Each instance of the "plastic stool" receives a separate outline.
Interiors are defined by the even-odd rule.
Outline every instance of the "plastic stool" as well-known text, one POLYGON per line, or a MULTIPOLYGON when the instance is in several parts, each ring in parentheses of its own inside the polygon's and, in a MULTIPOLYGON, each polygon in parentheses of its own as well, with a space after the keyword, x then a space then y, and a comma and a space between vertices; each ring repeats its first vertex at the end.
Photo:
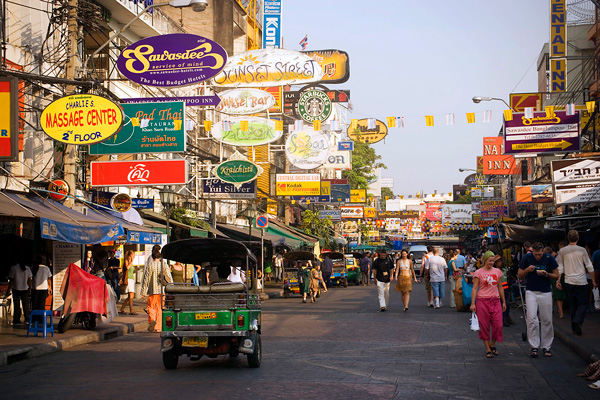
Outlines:
POLYGON ((43 333, 43 337, 46 338, 48 333, 52 333, 52 336, 54 336, 54 331, 52 313, 50 310, 32 310, 30 316, 29 326, 27 336, 28 338, 30 333, 34 333, 36 337, 39 332, 43 333), (38 318, 34 318, 35 316, 39 316, 43 318, 43 323, 41 327, 38 326, 38 318), (48 317, 51 320, 48 327, 48 317))

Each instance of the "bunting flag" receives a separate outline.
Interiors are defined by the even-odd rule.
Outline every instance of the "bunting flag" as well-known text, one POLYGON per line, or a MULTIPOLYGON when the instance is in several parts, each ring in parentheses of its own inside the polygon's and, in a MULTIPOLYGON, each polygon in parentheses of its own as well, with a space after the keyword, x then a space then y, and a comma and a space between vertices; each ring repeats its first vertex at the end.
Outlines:
POLYGON ((534 116, 534 108, 532 107, 525 107, 524 110, 524 117, 528 119, 532 119, 534 116))
POLYGON ((195 126, 195 121, 191 119, 187 119, 186 122, 186 131, 190 131, 194 130, 195 126))
POLYGON ((512 121, 513 119, 513 111, 509 109, 510 110, 503 110, 504 116, 505 121, 512 121))
MULTIPOLYGON (((150 119, 141 119, 140 122, 140 128, 145 128, 149 126, 150 119)), ((193 124, 193 120, 187 120, 187 122, 192 122, 193 124)))
POLYGON ((243 132, 247 132, 248 130, 248 122, 247 120, 244 120, 240 121, 240 130, 243 132))
POLYGON ((483 122, 487 123, 491 122, 492 116, 492 111, 490 110, 487 110, 483 111, 483 122))
POLYGON ((552 106, 545 106, 546 117, 551 118, 555 116, 555 110, 554 112, 555 106, 551 105, 552 106))
POLYGON ((470 125, 470 123, 475 123, 475 113, 466 113, 467 121, 470 125))
POLYGON ((222 122, 223 130, 223 131, 227 132, 231 131, 231 122, 227 120, 226 120, 222 122))
POLYGON ((400 199, 403 199, 405 197, 402 195, 400 195, 400 199))
POLYGON ((330 128, 333 132, 334 131, 340 130, 340 125, 338 120, 334 119, 330 121, 330 128))
POLYGON ((173 121, 174 125, 174 129, 176 130, 180 130, 182 126, 182 120, 180 119, 176 119, 174 120, 173 121))
POLYGON ((305 50, 308 44, 308 33, 299 43, 303 51, 305 50))
POLYGON ((313 121, 313 129, 316 131, 320 131, 321 129, 321 120, 316 119, 316 120, 313 121))
POLYGON ((592 114, 594 111, 596 106, 596 102, 594 101, 589 101, 587 102, 586 103, 586 107, 589 114, 592 114))
POLYGON ((396 123, 402 128, 404 128, 404 117, 396 117, 396 123))
POLYGON ((396 126, 396 118, 394 117, 387 117, 387 124, 389 128, 395 128, 396 126))
POLYGON ((140 121, 139 118, 137 118, 133 117, 135 118, 130 118, 130 120, 132 124, 133 127, 139 126, 140 121))
POLYGON ((446 125, 454 125, 455 120, 455 116, 452 112, 452 114, 446 114, 446 125))
POLYGON ((294 124, 294 130, 299 131, 303 129, 303 121, 301 120, 296 120, 294 124))
POLYGON ((283 121, 279 120, 275 120, 275 130, 278 131, 283 131, 283 121))
POLYGON ((425 117, 426 123, 427 124, 425 125, 429 127, 434 126, 434 116, 430 115, 426 116, 425 117))
POLYGON ((368 118, 367 123, 367 129, 375 129, 376 127, 376 122, 375 118, 368 118))
POLYGON ((351 119, 350 131, 354 131, 356 128, 358 123, 358 119, 351 119))
POLYGON ((203 124, 204 124, 205 131, 210 132, 211 130, 211 121, 205 120, 203 124))
POLYGON ((566 105, 566 114, 569 116, 571 116, 575 114, 575 105, 574 103, 570 103, 566 105))

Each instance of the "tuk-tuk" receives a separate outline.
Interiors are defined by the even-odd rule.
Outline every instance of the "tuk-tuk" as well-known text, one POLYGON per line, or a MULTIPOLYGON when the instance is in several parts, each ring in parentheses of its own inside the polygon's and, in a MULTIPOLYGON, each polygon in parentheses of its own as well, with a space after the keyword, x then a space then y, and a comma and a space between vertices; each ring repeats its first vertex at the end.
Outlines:
POLYGON ((165 296, 162 319, 161 344, 163 364, 166 369, 173 369, 177 367, 179 356, 186 355, 195 361, 205 355, 212 358, 222 355, 236 357, 241 353, 246 355, 249 367, 259 367, 262 359, 261 332, 261 306, 257 283, 257 259, 244 244, 234 240, 213 238, 193 238, 175 241, 165 245, 162 250, 162 258, 188 264, 199 265, 207 262, 216 267, 219 279, 208 284, 178 283, 167 284, 164 290, 165 296))
POLYGON ((347 279, 349 284, 353 283, 358 286, 361 282, 362 275, 360 269, 360 259, 364 257, 362 253, 355 252, 351 254, 345 254, 347 273, 347 279))
MULTIPOLYGON (((313 252, 305 251, 290 251, 283 255, 284 270, 283 271, 283 281, 284 297, 288 299, 291 293, 300 294, 300 290, 297 277, 298 265, 310 261, 313 266, 317 264, 317 259, 313 252)), ((320 297, 320 290, 316 295, 320 297)))
POLYGON ((331 277, 331 283, 341 286, 347 287, 348 283, 346 263, 346 259, 343 253, 337 252, 323 252, 320 256, 321 260, 325 260, 324 259, 327 254, 333 263, 333 271, 331 277))

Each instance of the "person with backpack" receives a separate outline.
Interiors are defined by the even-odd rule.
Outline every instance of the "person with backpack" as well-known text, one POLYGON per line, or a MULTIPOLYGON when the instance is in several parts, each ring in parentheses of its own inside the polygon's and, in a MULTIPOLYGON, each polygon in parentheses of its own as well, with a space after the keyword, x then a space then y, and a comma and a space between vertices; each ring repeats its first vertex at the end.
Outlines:
POLYGON ((379 257, 372 262, 372 269, 373 275, 377 289, 380 308, 381 313, 386 311, 389 303, 389 288, 392 277, 395 272, 395 267, 393 262, 387 254, 385 249, 381 249, 379 252, 379 257))
POLYGON ((303 297, 302 303, 307 303, 307 296, 310 291, 310 281, 309 279, 310 271, 307 266, 306 263, 298 264, 297 276, 299 287, 299 292, 303 297))

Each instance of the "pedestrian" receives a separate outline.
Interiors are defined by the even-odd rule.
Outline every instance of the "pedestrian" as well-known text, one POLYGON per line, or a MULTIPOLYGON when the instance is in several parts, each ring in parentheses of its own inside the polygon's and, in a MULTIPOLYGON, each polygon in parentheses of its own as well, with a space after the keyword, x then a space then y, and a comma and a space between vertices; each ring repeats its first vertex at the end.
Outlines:
POLYGON ((108 250, 109 256, 107 271, 106 275, 108 279, 109 284, 114 290, 117 297, 117 301, 120 301, 121 296, 119 284, 120 280, 120 266, 121 264, 118 258, 116 258, 114 249, 108 250))
MULTIPOLYGON (((142 298, 147 297, 147 307, 149 326, 147 331, 154 332, 160 332, 162 329, 162 279, 165 278, 168 283, 172 283, 173 281, 170 270, 161 255, 161 245, 153 245, 151 254, 148 258, 145 267, 142 281, 141 294, 142 298)), ((231 271, 227 268, 228 273, 231 271)))
POLYGON ((333 272, 333 263, 329 256, 329 254, 325 253, 324 257, 325 257, 322 264, 322 268, 324 280, 327 287, 328 288, 332 287, 331 286, 331 276, 333 272))
POLYGON ((11 266, 8 276, 9 282, 6 294, 6 298, 10 295, 12 290, 13 300, 13 325, 21 325, 21 306, 24 314, 24 324, 29 324, 30 314, 30 302, 29 295, 32 285, 32 273, 30 268, 25 260, 21 259, 19 262, 11 266))
POLYGON ((380 308, 380 312, 385 312, 387 309, 389 301, 389 288, 392 277, 395 271, 394 265, 391 259, 387 256, 385 248, 379 251, 379 257, 372 262, 372 269, 373 275, 377 289, 380 308))
POLYGON ((305 263, 298 264, 297 277, 298 282, 299 286, 299 292, 303 298, 302 302, 306 304, 307 296, 310 291, 310 285, 309 276, 310 272, 305 263))
POLYGON ((130 311, 128 315, 138 315, 133 310, 133 300, 135 293, 135 279, 134 274, 138 269, 133 264, 135 258, 135 254, 133 250, 128 250, 125 254, 122 270, 123 270, 122 277, 121 281, 125 288, 125 294, 126 298, 121 305, 120 314, 124 314, 124 308, 128 303, 130 311))
POLYGON ((95 269, 95 265, 92 254, 92 250, 87 250, 86 253, 86 257, 84 261, 83 262, 82 269, 86 272, 92 274, 95 269))
POLYGON ((275 282, 278 283, 282 281, 283 279, 283 257, 281 253, 277 253, 275 257, 274 263, 275 275, 275 282))
POLYGON ((501 283, 502 271, 494 266, 496 260, 500 256, 495 256, 493 252, 487 251, 482 258, 483 266, 473 274, 473 286, 471 296, 472 300, 470 308, 472 312, 476 312, 480 328, 479 333, 479 337, 484 343, 486 350, 486 357, 491 358, 500 354, 494 344, 503 341, 502 322, 502 312, 506 310, 505 294, 501 283))
POLYGON ((179 261, 175 261, 174 264, 170 265, 170 269, 172 278, 174 283, 185 283, 185 268, 179 261))
POLYGON ((450 308, 456 308, 456 303, 455 298, 452 292, 456 287, 456 282, 460 281, 461 275, 461 271, 458 267, 458 262, 457 264, 459 254, 459 250, 453 250, 455 251, 450 251, 448 264, 449 277, 450 287, 452 288, 450 298, 450 308))
POLYGON ((48 266, 42 264, 42 257, 38 255, 34 257, 31 270, 32 274, 32 287, 31 310, 45 310, 46 302, 47 297, 52 294, 52 279, 51 281, 52 274, 48 266))
POLYGON ((410 300, 410 293, 412 290, 412 281, 417 282, 416 274, 415 274, 413 262, 409 259, 407 250, 402 250, 400 257, 396 264, 396 271, 394 279, 398 281, 395 290, 401 292, 401 299, 404 306, 404 311, 407 312, 410 300))
POLYGON ((317 295, 319 290, 319 286, 321 278, 320 277, 320 265, 317 263, 310 271, 310 280, 309 284, 311 300, 311 303, 315 303, 317 295))
POLYGON ((582 335, 582 327, 589 301, 589 285, 586 276, 586 269, 590 274, 594 288, 598 287, 592 263, 585 248, 578 246, 579 235, 576 230, 570 230, 567 235, 568 245, 560 249, 557 256, 557 260, 559 271, 559 282, 555 285, 559 289, 563 288, 560 282, 561 275, 565 275, 564 281, 569 305, 571 320, 572 330, 575 335, 582 335))
POLYGON ((550 280, 559 278, 558 266, 557 263, 550 255, 543 252, 544 247, 542 243, 537 242, 532 245, 532 252, 528 252, 522 259, 519 265, 518 278, 523 279, 527 278, 526 283, 526 306, 527 336, 531 348, 530 353, 530 357, 534 358, 538 356, 539 349, 541 346, 544 357, 549 357, 553 356, 550 350, 553 340, 554 334, 552 318, 552 301, 551 284, 550 280))
POLYGON ((578 377, 583 377, 591 381, 595 381, 600 379, 600 360, 599 360, 588 364, 588 365, 585 372, 583 373, 577 374, 578 377))
POLYGON ((428 306, 433 308, 434 306, 433 296, 429 273, 428 275, 425 272, 426 266, 429 258, 433 256, 433 246, 429 245, 427 247, 427 254, 424 254, 421 261, 420 277, 419 280, 420 282, 425 281, 425 287, 427 295, 428 306))
POLYGON ((371 263, 370 252, 366 252, 360 260, 359 264, 361 273, 361 285, 364 286, 369 286, 369 276, 371 265, 371 263))
MULTIPOLYGON (((557 312, 560 319, 564 319, 564 303, 567 299, 567 294, 565 288, 565 275, 561 274, 559 280, 551 280, 552 294, 552 298, 556 305, 557 312), (560 282, 561 289, 558 289, 557 284, 560 282)), ((549 247, 544 248, 544 252, 550 254, 556 260, 558 253, 549 247)), ((560 249, 568 244, 565 240, 558 245, 560 249)))
POLYGON ((598 245, 599 249, 594 252, 591 259, 594 269, 593 275, 594 275, 596 283, 600 285, 600 241, 598 245))
POLYGON ((500 279, 501 287, 502 293, 503 291, 505 301, 507 305, 504 309, 502 313, 502 322, 503 326, 507 327, 511 325, 511 320, 509 315, 510 309, 510 300, 509 275, 509 270, 508 266, 505 266, 502 258, 500 255, 496 255, 493 267, 498 270, 502 272, 500 279))
POLYGON ((466 257, 462 255, 461 252, 460 248, 458 248, 455 250, 456 256, 455 265, 457 269, 461 270, 465 269, 464 268, 467 263, 466 257))
POLYGON ((425 272, 426 276, 429 276, 432 291, 434 299, 434 308, 438 309, 443 305, 442 301, 445 296, 445 285, 448 269, 446 261, 439 255, 439 250, 437 247, 433 249, 433 256, 428 258, 425 268, 425 272))

